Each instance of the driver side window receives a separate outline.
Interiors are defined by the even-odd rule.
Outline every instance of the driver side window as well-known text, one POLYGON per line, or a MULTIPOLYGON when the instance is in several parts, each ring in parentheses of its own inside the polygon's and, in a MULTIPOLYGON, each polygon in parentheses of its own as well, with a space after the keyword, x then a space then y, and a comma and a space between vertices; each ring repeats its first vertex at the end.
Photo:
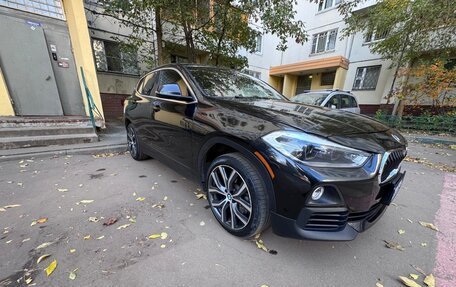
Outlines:
POLYGON ((160 73, 160 77, 159 79, 157 93, 169 94, 179 96, 189 96, 188 88, 185 82, 179 74, 179 73, 173 70, 162 70, 160 73))
POLYGON ((333 106, 335 106, 337 109, 339 106, 339 97, 337 95, 333 95, 335 96, 332 96, 328 102, 327 101, 326 107, 331 108, 333 106))

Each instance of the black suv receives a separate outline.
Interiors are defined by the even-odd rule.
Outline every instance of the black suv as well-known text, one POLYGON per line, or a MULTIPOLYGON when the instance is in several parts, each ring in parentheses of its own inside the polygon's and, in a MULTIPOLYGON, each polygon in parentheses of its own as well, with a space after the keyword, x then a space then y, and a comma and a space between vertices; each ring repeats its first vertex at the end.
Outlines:
POLYGON ((259 233, 271 224, 274 232, 279 235, 303 239, 326 240, 353 240, 358 233, 367 229, 379 219, 396 195, 404 176, 400 165, 406 154, 406 141, 398 132, 368 117, 323 107, 309 106, 291 102, 265 83, 253 77, 228 69, 195 65, 168 65, 157 68, 141 78, 132 96, 127 99, 125 105, 125 123, 127 130, 129 152, 134 159, 141 160, 151 156, 166 162, 182 172, 189 172, 198 178, 206 192, 211 209, 218 222, 229 232, 239 237, 250 237, 259 233))

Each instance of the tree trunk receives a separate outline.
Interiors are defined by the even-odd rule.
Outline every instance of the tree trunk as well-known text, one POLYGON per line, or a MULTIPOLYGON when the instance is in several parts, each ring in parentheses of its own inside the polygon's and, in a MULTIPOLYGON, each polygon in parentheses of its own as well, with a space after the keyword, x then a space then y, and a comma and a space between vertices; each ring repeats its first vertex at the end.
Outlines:
POLYGON ((165 61, 164 62, 163 47, 163 35, 161 19, 161 10, 158 6, 155 9, 155 26, 156 30, 157 46, 157 59, 158 65, 163 65, 165 61))

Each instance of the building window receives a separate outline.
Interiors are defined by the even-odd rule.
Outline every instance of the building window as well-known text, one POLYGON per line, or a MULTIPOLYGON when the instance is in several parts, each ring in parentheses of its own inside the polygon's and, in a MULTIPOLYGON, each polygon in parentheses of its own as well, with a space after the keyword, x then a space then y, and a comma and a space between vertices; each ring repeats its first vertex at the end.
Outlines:
POLYGON ((364 35, 364 43, 370 43, 372 42, 381 40, 386 38, 389 32, 388 30, 381 32, 377 31, 373 31, 369 32, 364 35))
POLYGON ((318 34, 313 34, 312 47, 311 54, 320 53, 334 50, 337 38, 337 29, 333 29, 335 30, 326 31, 318 34))
POLYGON ((342 1, 343 0, 320 0, 319 2, 318 11, 320 11, 334 7, 338 6, 342 1))
POLYGON ((261 72, 254 71, 252 70, 247 69, 242 72, 246 74, 252 76, 259 79, 261 78, 261 72))
POLYGON ((122 48, 121 44, 115 42, 93 39, 93 49, 96 62, 97 70, 99 71, 114 72, 137 75, 139 74, 136 52, 128 51, 122 48))
POLYGON ((326 86, 333 85, 334 83, 336 73, 335 71, 333 72, 329 72, 323 73, 321 74, 321 78, 320 85, 322 86, 326 86))
POLYGON ((262 51, 262 35, 257 35, 256 38, 256 43, 254 51, 256 53, 261 53, 262 51))
POLYGON ((65 18, 64 14, 61 0, 0 0, 0 6, 7 6, 7 7, 21 10, 41 15, 50 17, 64 20, 65 18))
POLYGON ((381 69, 381 65, 377 65, 379 66, 358 67, 356 73, 355 78, 353 86, 353 90, 375 90, 377 84, 381 69))

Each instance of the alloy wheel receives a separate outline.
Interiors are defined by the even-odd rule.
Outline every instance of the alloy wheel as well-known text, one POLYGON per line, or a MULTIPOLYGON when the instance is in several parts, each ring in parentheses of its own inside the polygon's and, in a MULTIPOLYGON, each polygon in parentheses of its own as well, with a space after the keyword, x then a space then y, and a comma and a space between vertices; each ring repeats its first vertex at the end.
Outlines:
POLYGON ((128 127, 127 136, 128 150, 129 150, 132 156, 132 157, 136 157, 138 152, 137 141, 136 134, 132 126, 130 126, 128 127))
POLYGON ((244 228, 249 224, 252 213, 252 199, 247 184, 238 171, 231 167, 226 165, 218 165, 211 170, 208 182, 208 196, 214 214, 221 223, 233 230, 238 230, 244 228))

